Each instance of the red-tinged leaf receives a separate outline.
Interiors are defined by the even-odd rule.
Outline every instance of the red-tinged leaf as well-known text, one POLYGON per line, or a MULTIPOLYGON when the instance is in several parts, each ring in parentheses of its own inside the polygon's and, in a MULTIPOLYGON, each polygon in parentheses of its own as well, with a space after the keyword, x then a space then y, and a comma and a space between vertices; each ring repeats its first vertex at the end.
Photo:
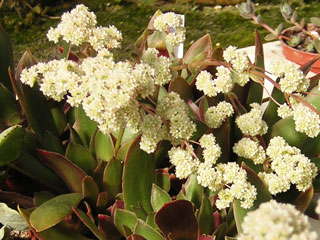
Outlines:
POLYGON ((202 37, 193 44, 188 50, 184 56, 184 64, 187 64, 192 63, 194 58, 203 53, 205 53, 205 55, 203 59, 206 58, 211 57, 212 53, 212 44, 211 39, 209 34, 206 34, 206 35, 202 37))
POLYGON ((137 234, 133 234, 129 236, 128 239, 129 240, 148 240, 143 237, 137 234))
POLYGON ((39 206, 43 204, 45 202, 55 197, 52 193, 45 191, 41 191, 43 192, 38 192, 34 193, 34 197, 33 199, 34 205, 38 207, 39 206))
POLYGON ((203 195, 202 203, 201 204, 198 215, 199 233, 201 234, 205 234, 212 235, 212 234, 214 231, 214 226, 213 211, 212 206, 210 201, 206 195, 203 195))
POLYGON ((114 216, 114 223, 118 230, 120 231, 123 236, 128 237, 132 234, 127 234, 127 232, 125 229, 125 227, 130 229, 131 233, 134 231, 134 228, 137 222, 137 218, 135 214, 129 211, 117 208, 115 211, 114 216))
POLYGON ((102 160, 106 162, 108 162, 111 158, 115 156, 115 152, 114 145, 112 138, 110 134, 104 134, 100 131, 98 131, 95 137, 95 149, 96 157, 98 160, 102 160))
POLYGON ((160 233, 150 226, 144 222, 142 220, 138 219, 137 223, 134 229, 134 233, 139 235, 147 239, 158 240, 165 240, 165 239, 160 233))
POLYGON ((169 236, 171 240, 176 240, 180 239, 189 240, 198 240, 198 224, 194 214, 192 203, 186 200, 177 200, 166 204, 159 210, 155 216, 155 221, 158 226, 168 239, 169 236))
POLYGON ((80 234, 69 229, 64 228, 58 225, 50 228, 41 232, 36 232, 32 227, 29 221, 29 218, 32 211, 31 209, 22 209, 18 206, 19 213, 23 216, 26 221, 31 229, 34 235, 40 240, 50 240, 52 239, 57 240, 55 239, 64 240, 72 240, 76 239, 79 240, 90 240, 90 239, 80 234))
POLYGON ((258 208, 261 203, 269 201, 273 198, 272 197, 267 188, 257 174, 252 170, 243 164, 242 163, 242 167, 247 173, 247 178, 250 183, 256 187, 257 191, 257 195, 256 199, 253 204, 253 206, 249 209, 245 209, 241 207, 240 202, 239 200, 235 200, 233 204, 234 217, 236 222, 238 233, 243 233, 242 226, 241 227, 244 218, 247 214, 249 212, 254 210, 258 208))
POLYGON ((71 142, 68 145, 66 152, 65 157, 71 161, 85 172, 89 174, 93 172, 95 167, 96 167, 96 160, 88 150, 88 149, 84 147, 81 145, 71 142))
POLYGON ((103 176, 103 191, 109 192, 108 193, 108 197, 110 205, 114 200, 115 196, 119 193, 122 192, 122 176, 123 166, 121 162, 115 158, 112 158, 108 163, 106 167, 105 168, 103 176))
POLYGON ((305 212, 309 205, 312 200, 312 199, 314 193, 314 189, 312 185, 311 187, 304 192, 301 192, 296 200, 295 199, 294 205, 298 207, 296 208, 303 213, 305 212))
POLYGON ((33 211, 30 216, 30 223, 33 228, 38 232, 40 232, 54 226, 63 220, 67 216, 72 213, 72 207, 77 206, 82 199, 82 195, 78 193, 72 193, 60 195, 45 202, 33 211))
POLYGON ((7 35, 1 26, 0 27, 0 54, 1 58, 0 65, 0 83, 3 83, 6 87, 8 89, 12 91, 12 87, 10 81, 8 73, 8 71, 9 67, 13 72, 14 70, 14 65, 13 52, 11 44, 9 39, 7 35))
POLYGON ((199 106, 199 113, 200 117, 199 119, 204 122, 205 122, 205 114, 208 108, 209 108, 209 104, 207 99, 208 98, 204 96, 200 101, 199 106))
POLYGON ((187 102, 193 114, 199 119, 201 119, 199 107, 191 100, 187 100, 189 101, 187 102))
POLYGON ((170 188, 170 176, 167 169, 162 170, 158 169, 155 173, 155 184, 159 186, 162 189, 167 192, 169 192, 170 188))
POLYGON ((82 107, 77 107, 75 112, 76 118, 76 120, 73 126, 73 127, 77 132, 81 139, 85 147, 89 147, 91 139, 95 132, 97 128, 97 123, 89 118, 85 113, 82 107))
POLYGON ((318 83, 320 79, 320 73, 317 74, 309 78, 310 80, 310 85, 307 91, 309 92, 310 91, 314 88, 318 86, 318 83))
POLYGON ((116 200, 114 204, 112 205, 111 212, 111 216, 114 217, 115 210, 119 208, 120 209, 124 210, 124 202, 121 200, 116 200))
POLYGON ((305 64, 300 67, 300 70, 304 73, 305 77, 309 72, 314 64, 319 60, 320 56, 319 54, 318 56, 305 63, 305 64))
POLYGON ((226 235, 227 226, 226 222, 223 222, 223 223, 219 225, 219 226, 216 230, 213 235, 215 236, 215 240, 224 240, 226 235))
POLYGON ((200 206, 202 201, 203 195, 203 187, 198 183, 197 178, 195 174, 191 174, 193 175, 190 175, 186 183, 185 184, 184 188, 186 200, 188 200, 192 202, 198 209, 200 206))
POLYGON ((116 158, 119 159, 119 160, 124 162, 126 160, 128 152, 131 146, 135 140, 136 139, 132 139, 130 140, 129 140, 123 143, 116 154, 116 158))
POLYGON ((10 204, 14 203, 14 204, 22 206, 26 208, 30 208, 34 207, 33 199, 30 197, 25 196, 17 193, 13 192, 4 191, 0 190, 0 197, 1 201, 10 204))
POLYGON ((198 240, 213 240, 215 239, 211 236, 203 234, 203 235, 200 236, 198 240))
POLYGON ((105 162, 101 160, 98 163, 98 164, 95 169, 93 175, 93 177, 95 181, 99 187, 100 190, 104 189, 103 188, 103 178, 104 170, 106 166, 106 162, 105 162))
POLYGON ((7 164, 17 159, 22 149, 22 145, 24 140, 24 136, 25 132, 23 127, 19 125, 16 125, 9 128, 8 128, 0 133, 0 166, 7 164))
POLYGON ((145 152, 141 150, 139 146, 140 136, 134 140, 129 149, 124 166, 123 175, 122 187, 123 191, 123 196, 125 205, 125 209, 131 210, 131 206, 141 206, 144 210, 148 212, 152 211, 152 208, 150 200, 152 184, 154 181, 155 164, 154 160, 154 156, 145 152))
POLYGON ((91 207, 95 206, 96 203, 98 198, 99 192, 99 188, 91 176, 87 176, 83 178, 82 183, 82 190, 83 198, 89 203, 91 207))
POLYGON ((152 185, 151 200, 151 204, 153 208, 154 211, 156 212, 165 204, 169 202, 171 202, 171 198, 169 194, 165 191, 161 189, 161 188, 154 184, 152 185))
POLYGON ((113 218, 107 215, 98 214, 98 228, 100 232, 104 234, 107 238, 109 240, 117 240, 121 238, 121 234, 120 233, 115 226, 113 222, 113 218))
POLYGON ((228 117, 225 121, 219 128, 213 129, 213 133, 216 138, 216 140, 218 144, 221 148, 222 153, 218 160, 218 162, 220 162, 225 163, 229 161, 231 153, 230 151, 232 142, 231 137, 232 133, 231 132, 231 128, 232 128, 231 124, 234 124, 228 117))
POLYGON ((69 190, 73 192, 82 193, 82 180, 86 175, 79 167, 74 164, 69 160, 59 154, 38 149, 38 154, 41 160, 49 167, 58 175, 61 177, 69 189, 69 190))
POLYGON ((192 87, 188 84, 186 80, 179 76, 175 79, 176 80, 170 82, 168 90, 168 92, 173 92, 171 91, 178 93, 183 100, 187 102, 189 100, 193 100, 193 94, 192 87))
POLYGON ((81 210, 77 208, 73 207, 72 209, 73 211, 79 218, 90 230, 99 240, 107 240, 107 238, 103 233, 99 231, 98 227, 96 226, 94 222, 92 222, 90 218, 86 215, 86 213, 81 210))
POLYGON ((96 211, 100 213, 106 212, 105 211, 108 203, 108 199, 109 197, 107 192, 103 192, 99 193, 97 200, 96 207, 96 211))

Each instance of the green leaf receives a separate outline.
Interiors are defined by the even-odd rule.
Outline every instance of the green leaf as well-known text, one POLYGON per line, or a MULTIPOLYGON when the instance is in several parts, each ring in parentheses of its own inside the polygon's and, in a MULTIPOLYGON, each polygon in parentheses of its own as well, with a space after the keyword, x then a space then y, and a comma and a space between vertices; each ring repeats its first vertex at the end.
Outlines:
POLYGON ((62 178, 65 183, 70 190, 70 191, 80 193, 82 192, 82 179, 87 175, 81 169, 63 156, 59 154, 38 149, 38 155, 40 156, 40 160, 43 162, 50 168, 58 175, 62 178))
POLYGON ((17 231, 23 231, 28 229, 28 226, 22 216, 15 210, 10 208, 4 203, 0 203, 0 223, 5 226, 9 227, 17 231))
POLYGON ((39 206, 43 204, 45 202, 55 197, 52 193, 45 191, 41 191, 43 192, 38 192, 34 193, 34 197, 33 199, 34 205, 38 207, 39 206))
POLYGON ((198 183, 197 179, 196 174, 191 174, 193 175, 190 175, 185 185, 185 193, 186 199, 190 201, 195 204, 196 207, 199 208, 201 204, 203 196, 203 187, 198 183))
POLYGON ((144 209, 140 206, 139 207, 133 206, 132 207, 132 211, 134 212, 138 219, 142 219, 140 220, 146 221, 146 219, 148 215, 144 209))
POLYGON ((98 196, 97 202, 96 205, 96 211, 100 213, 105 212, 108 202, 108 193, 106 192, 100 192, 98 196))
POLYGON ((212 235, 212 234, 214 230, 214 226, 213 211, 210 200, 208 198, 206 195, 203 195, 202 203, 199 210, 198 217, 199 229, 199 233, 202 234, 212 235))
POLYGON ((8 72, 9 66, 12 72, 13 70, 14 72, 14 65, 13 52, 11 44, 9 39, 7 35, 1 26, 0 27, 0 54, 1 58, 0 65, 0 83, 4 84, 5 85, 7 89, 12 90, 12 88, 9 77, 8 72))
POLYGON ((13 94, 0 82, 0 107, 1 105, 0 112, 0 119, 7 125, 9 125, 18 124, 20 120, 19 111, 17 103, 13 94))
POLYGON ((79 209, 75 207, 72 207, 73 212, 79 217, 79 218, 90 230, 99 240, 107 240, 106 236, 105 236, 101 233, 96 225, 91 220, 86 214, 86 213, 79 209))
POLYGON ((163 170, 156 170, 155 175, 155 184, 159 186, 162 189, 167 192, 169 192, 170 188, 170 176, 168 172, 163 170))
POLYGON ((55 152, 63 155, 64 154, 64 150, 60 140, 57 136, 53 134, 49 131, 46 131, 45 133, 44 146, 47 151, 55 152))
POLYGON ((98 160, 102 160, 108 162, 115 154, 114 144, 112 138, 110 134, 104 134, 100 131, 98 131, 95 137, 95 149, 96 157, 98 160))
POLYGON ((311 187, 304 192, 301 192, 296 200, 295 199, 294 205, 296 205, 298 210, 302 212, 303 213, 305 212, 309 205, 312 200, 312 198, 314 194, 314 189, 312 185, 311 187))
POLYGON ((88 149, 84 147, 81 145, 71 142, 68 145, 66 152, 66 158, 73 162, 75 164, 79 167, 85 172, 88 173, 92 173, 94 170, 96 165, 96 161, 92 155, 88 150, 88 149))
POLYGON ((85 147, 89 147, 91 139, 91 138, 94 134, 97 128, 97 123, 89 118, 85 113, 82 107, 77 107, 75 111, 76 119, 75 124, 74 122, 73 128, 76 130, 80 137, 85 147))
POLYGON ((22 126, 16 125, 5 130, 0 133, 0 166, 11 162, 17 159, 21 151, 24 138, 24 129, 22 126))
POLYGON ((161 189, 161 188, 154 184, 152 185, 151 198, 151 204, 153 208, 153 209, 156 213, 165 203, 171 202, 171 198, 169 194, 165 191, 161 189))
POLYGON ((147 239, 158 240, 165 240, 165 239, 160 233, 150 226, 144 222, 142 220, 138 219, 137 223, 134 229, 134 233, 139 235, 147 239))
POLYGON ((123 166, 121 162, 115 158, 112 158, 108 163, 104 170, 103 177, 103 191, 109 192, 108 193, 109 203, 111 204, 114 200, 116 195, 121 192, 122 192, 122 176, 123 166))
POLYGON ((60 136, 63 133, 67 125, 66 117, 61 107, 57 106, 58 107, 51 108, 51 112, 57 129, 60 136))
POLYGON ((186 200, 177 200, 166 204, 159 210, 155 216, 155 221, 158 226, 166 237, 175 240, 181 239, 186 240, 193 240, 197 239, 198 235, 198 224, 194 214, 193 207, 192 203, 186 200))
POLYGON ((150 201, 152 184, 154 182, 154 178, 155 164, 153 155, 148 154, 140 149, 139 145, 140 137, 137 137, 132 143, 128 152, 124 166, 123 177, 123 194, 125 206, 125 209, 131 210, 131 206, 138 206, 140 205, 148 212, 152 211, 152 206, 150 201))
POLYGON ((77 206, 82 199, 82 195, 78 193, 72 193, 60 195, 54 198, 47 201, 41 205, 32 212, 30 216, 30 223, 32 227, 36 229, 36 231, 40 232, 49 228, 55 225, 63 220, 67 216, 72 213, 72 207, 77 206))
POLYGON ((91 207, 95 206, 96 203, 98 198, 99 192, 99 188, 91 176, 86 176, 82 181, 82 190, 83 198, 89 203, 91 207))
POLYGON ((277 36, 271 33, 270 33, 265 36, 265 40, 268 41, 276 40, 277 38, 277 36))
POLYGON ((249 212, 254 210, 258 208, 261 203, 269 201, 273 198, 272 197, 267 188, 262 181, 255 172, 243 164, 242 163, 242 167, 247 173, 247 177, 248 181, 256 187, 257 191, 257 195, 256 199, 253 204, 253 206, 249 209, 245 209, 241 207, 240 202, 239 200, 235 200, 233 204, 234 217, 236 222, 238 233, 243 233, 242 226, 241 227, 244 218, 247 214, 249 212))
POLYGON ((203 55, 202 59, 197 59, 200 60, 209 57, 212 55, 212 44, 211 39, 209 34, 206 34, 206 35, 202 37, 193 44, 188 50, 184 56, 183 62, 185 63, 183 64, 189 64, 193 62, 195 58, 204 53, 206 54, 204 55, 203 55))
POLYGON ((114 223, 118 230, 126 237, 130 236, 127 234, 126 233, 124 229, 124 226, 128 227, 131 231, 132 233, 134 230, 134 228, 138 220, 135 214, 132 212, 125 210, 117 208, 116 209, 114 215, 114 223))

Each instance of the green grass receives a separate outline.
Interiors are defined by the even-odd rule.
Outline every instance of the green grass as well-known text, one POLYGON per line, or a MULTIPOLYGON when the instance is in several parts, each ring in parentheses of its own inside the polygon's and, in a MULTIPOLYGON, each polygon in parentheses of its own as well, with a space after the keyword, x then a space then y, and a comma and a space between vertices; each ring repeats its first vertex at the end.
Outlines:
MULTIPOLYGON (((116 26, 121 31, 123 35, 122 49, 117 51, 116 54, 120 59, 129 57, 135 41, 143 31, 155 11, 159 8, 163 11, 173 11, 186 15, 186 28, 187 32, 185 45, 185 49, 189 48, 192 43, 206 33, 210 34, 214 45, 219 43, 223 47, 230 45, 241 47, 249 46, 254 44, 254 30, 256 27, 263 37, 268 33, 259 26, 252 24, 249 20, 241 18, 236 7, 225 7, 219 10, 206 6, 196 6, 192 4, 163 4, 159 6, 156 4, 151 5, 135 4, 128 3, 124 4, 111 3, 107 1, 91 0, 87 0, 87 4, 97 15, 99 24, 106 26, 111 24, 116 26)), ((15 12, 2 11, 0 14, 4 27, 12 41, 16 60, 21 57, 26 48, 30 49, 38 59, 45 60, 53 57, 57 57, 57 51, 55 45, 47 41, 46 36, 46 32, 51 26, 55 26, 58 22, 57 20, 50 20, 32 16, 26 19, 19 19, 15 12)), ((261 14, 263 21, 275 28, 279 23, 283 21, 279 9, 279 5, 261 5, 257 7, 257 12, 261 14)), ((320 11, 320 5, 315 2, 310 4, 296 3, 298 15, 308 17, 317 15, 320 11)), ((73 7, 74 4, 65 8, 62 7, 55 9, 54 14, 59 15, 64 11, 73 7)))

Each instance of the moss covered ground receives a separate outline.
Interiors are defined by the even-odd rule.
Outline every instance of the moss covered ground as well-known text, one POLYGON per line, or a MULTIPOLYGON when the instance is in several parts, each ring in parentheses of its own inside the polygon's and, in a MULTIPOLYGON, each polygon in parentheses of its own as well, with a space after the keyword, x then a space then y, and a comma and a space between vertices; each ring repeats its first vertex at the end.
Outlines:
MULTIPOLYGON (((129 57, 135 41, 143 31, 154 12, 158 9, 165 11, 172 11, 186 15, 186 20, 185 24, 187 31, 185 46, 186 49, 197 39, 207 33, 211 35, 213 44, 219 44, 223 47, 230 45, 234 45, 240 47, 244 47, 254 44, 254 30, 256 27, 263 37, 268 33, 259 26, 252 24, 249 20, 244 19, 240 16, 236 7, 232 6, 223 7, 222 9, 217 9, 213 6, 200 6, 190 3, 172 3, 155 1, 151 1, 153 4, 148 4, 144 1, 133 3, 125 2, 93 0, 82 1, 92 10, 97 14, 99 24, 105 26, 112 24, 116 26, 123 34, 122 50, 115 53, 120 58, 125 58, 129 57)), ((45 34, 51 26, 55 26, 59 20, 53 20, 41 17, 28 11, 22 13, 20 18, 16 11, 3 8, 0 11, 1 23, 8 34, 12 42, 16 61, 22 55, 26 48, 29 48, 38 59, 43 60, 57 56, 57 51, 55 45, 47 41, 45 34)), ((283 21, 279 9, 279 4, 260 4, 257 8, 257 12, 261 14, 263 21, 275 28, 279 23, 283 21)), ((306 3, 300 2, 295 2, 293 6, 296 8, 300 17, 318 16, 320 9, 320 4, 317 2, 306 3)), ((59 15, 75 6, 76 2, 71 3, 69 2, 54 7, 47 12, 51 15, 59 15)))

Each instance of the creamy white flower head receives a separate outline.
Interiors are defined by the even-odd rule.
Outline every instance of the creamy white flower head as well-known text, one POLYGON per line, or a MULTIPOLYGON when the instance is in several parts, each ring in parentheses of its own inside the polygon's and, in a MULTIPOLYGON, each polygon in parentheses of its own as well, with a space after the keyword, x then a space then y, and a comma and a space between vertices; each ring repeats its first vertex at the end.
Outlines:
POLYGON ((164 56, 159 56, 159 52, 157 49, 153 48, 149 48, 143 52, 142 58, 142 62, 147 64, 151 66, 154 70, 154 83, 160 86, 162 86, 166 84, 172 80, 173 76, 170 68, 171 68, 172 64, 169 58, 168 58, 164 56))
POLYGON ((77 46, 83 43, 88 41, 91 33, 92 28, 94 28, 96 24, 96 17, 94 13, 88 11, 88 8, 82 4, 81 4, 69 12, 64 13, 61 18, 61 21, 56 28, 50 28, 49 32, 48 32, 47 36, 50 41, 54 41, 56 43, 60 37, 65 41, 73 44, 77 46))
POLYGON ((229 68, 222 66, 218 66, 216 75, 217 77, 214 81, 215 86, 218 92, 227 93, 231 91, 233 85, 232 82, 231 72, 229 68))
POLYGON ((234 145, 233 150, 238 156, 246 158, 251 160, 255 163, 253 164, 263 164, 266 159, 266 155, 264 150, 262 146, 257 142, 252 140, 249 138, 242 138, 241 140, 234 145))
POLYGON ((210 128, 219 128, 225 120, 227 117, 231 117, 232 116, 234 112, 233 108, 231 104, 225 101, 220 101, 217 106, 213 106, 208 108, 205 114, 205 121, 210 128))
POLYGON ((175 173, 176 177, 182 179, 186 178, 196 171, 200 163, 196 160, 194 160, 190 152, 181 148, 177 147, 172 147, 168 153, 170 162, 176 167, 176 171, 175 173))
POLYGON ((305 77, 302 71, 293 63, 289 61, 279 60, 277 60, 272 62, 271 66, 270 71, 275 76, 280 78, 279 84, 282 91, 286 93, 290 93, 297 92, 306 91, 310 84, 309 79, 305 77))
POLYGON ((179 143, 180 140, 187 139, 187 140, 191 138, 193 134, 196 130, 196 126, 190 118, 188 114, 189 113, 189 109, 186 103, 182 100, 178 94, 174 92, 170 92, 164 97, 160 101, 157 106, 157 110, 165 117, 165 119, 170 121, 170 127, 169 132, 173 138, 174 142, 179 143))
POLYGON ((208 71, 204 70, 205 71, 201 71, 197 77, 196 81, 196 85, 197 89, 204 92, 204 94, 210 97, 213 97, 217 95, 218 94, 218 90, 214 84, 213 79, 212 81, 212 76, 208 71))
POLYGON ((200 145, 203 149, 202 155, 203 154, 204 161, 211 164, 215 164, 218 158, 220 157, 221 153, 221 149, 219 145, 216 142, 215 136, 211 133, 212 134, 205 134, 201 137, 199 141, 200 145))
POLYGON ((285 104, 280 105, 277 110, 278 116, 284 119, 285 118, 287 118, 293 115, 293 112, 291 108, 285 103, 285 104))
POLYGON ((260 174, 260 176, 265 183, 268 187, 270 192, 274 195, 278 193, 287 191, 290 187, 290 184, 295 184, 297 189, 300 191, 305 191, 312 186, 312 180, 316 177, 318 169, 313 162, 305 156, 301 154, 299 149, 294 147, 289 146, 286 142, 282 137, 275 137, 270 140, 269 145, 267 149, 267 154, 270 158, 271 168, 272 172, 260 174))
POLYGON ((237 116, 236 123, 237 125, 243 134, 252 136, 261 135, 265 134, 267 132, 268 128, 266 122, 262 120, 262 113, 261 106, 257 103, 253 103, 249 105, 253 108, 249 112, 238 117, 237 116))
POLYGON ((242 240, 273 240, 277 239, 286 240, 299 240, 297 239, 314 240, 318 238, 316 232, 312 232, 307 216, 304 215, 299 211, 292 205, 288 204, 279 203, 272 199, 271 201, 261 204, 257 210, 249 212, 245 217, 242 224, 243 232, 237 239, 242 240))
POLYGON ((313 138, 317 136, 320 132, 320 116, 315 112, 308 107, 301 103, 298 103, 293 105, 293 118, 295 122, 295 129, 299 132, 301 132, 307 135, 308 137, 313 138))
POLYGON ((114 48, 119 48, 121 44, 120 41, 122 40, 122 36, 121 32, 119 32, 117 28, 113 26, 108 26, 110 27, 97 27, 93 29, 92 28, 92 33, 90 34, 89 39, 88 41, 95 50, 98 51, 104 48, 109 48, 107 49, 114 48))
POLYGON ((213 191, 218 191, 222 186, 223 188, 223 181, 222 183, 223 178, 222 176, 222 172, 218 170, 214 167, 212 167, 212 164, 208 162, 202 162, 204 163, 200 163, 200 164, 197 171, 197 180, 200 185, 204 187, 208 187, 209 189, 213 191))
POLYGON ((174 12, 167 12, 169 13, 162 14, 156 17, 153 24, 156 31, 165 32, 167 33, 166 40, 171 46, 175 46, 179 44, 179 43, 183 43, 185 39, 185 31, 184 27, 182 27, 183 20, 181 15, 173 13, 174 12))

